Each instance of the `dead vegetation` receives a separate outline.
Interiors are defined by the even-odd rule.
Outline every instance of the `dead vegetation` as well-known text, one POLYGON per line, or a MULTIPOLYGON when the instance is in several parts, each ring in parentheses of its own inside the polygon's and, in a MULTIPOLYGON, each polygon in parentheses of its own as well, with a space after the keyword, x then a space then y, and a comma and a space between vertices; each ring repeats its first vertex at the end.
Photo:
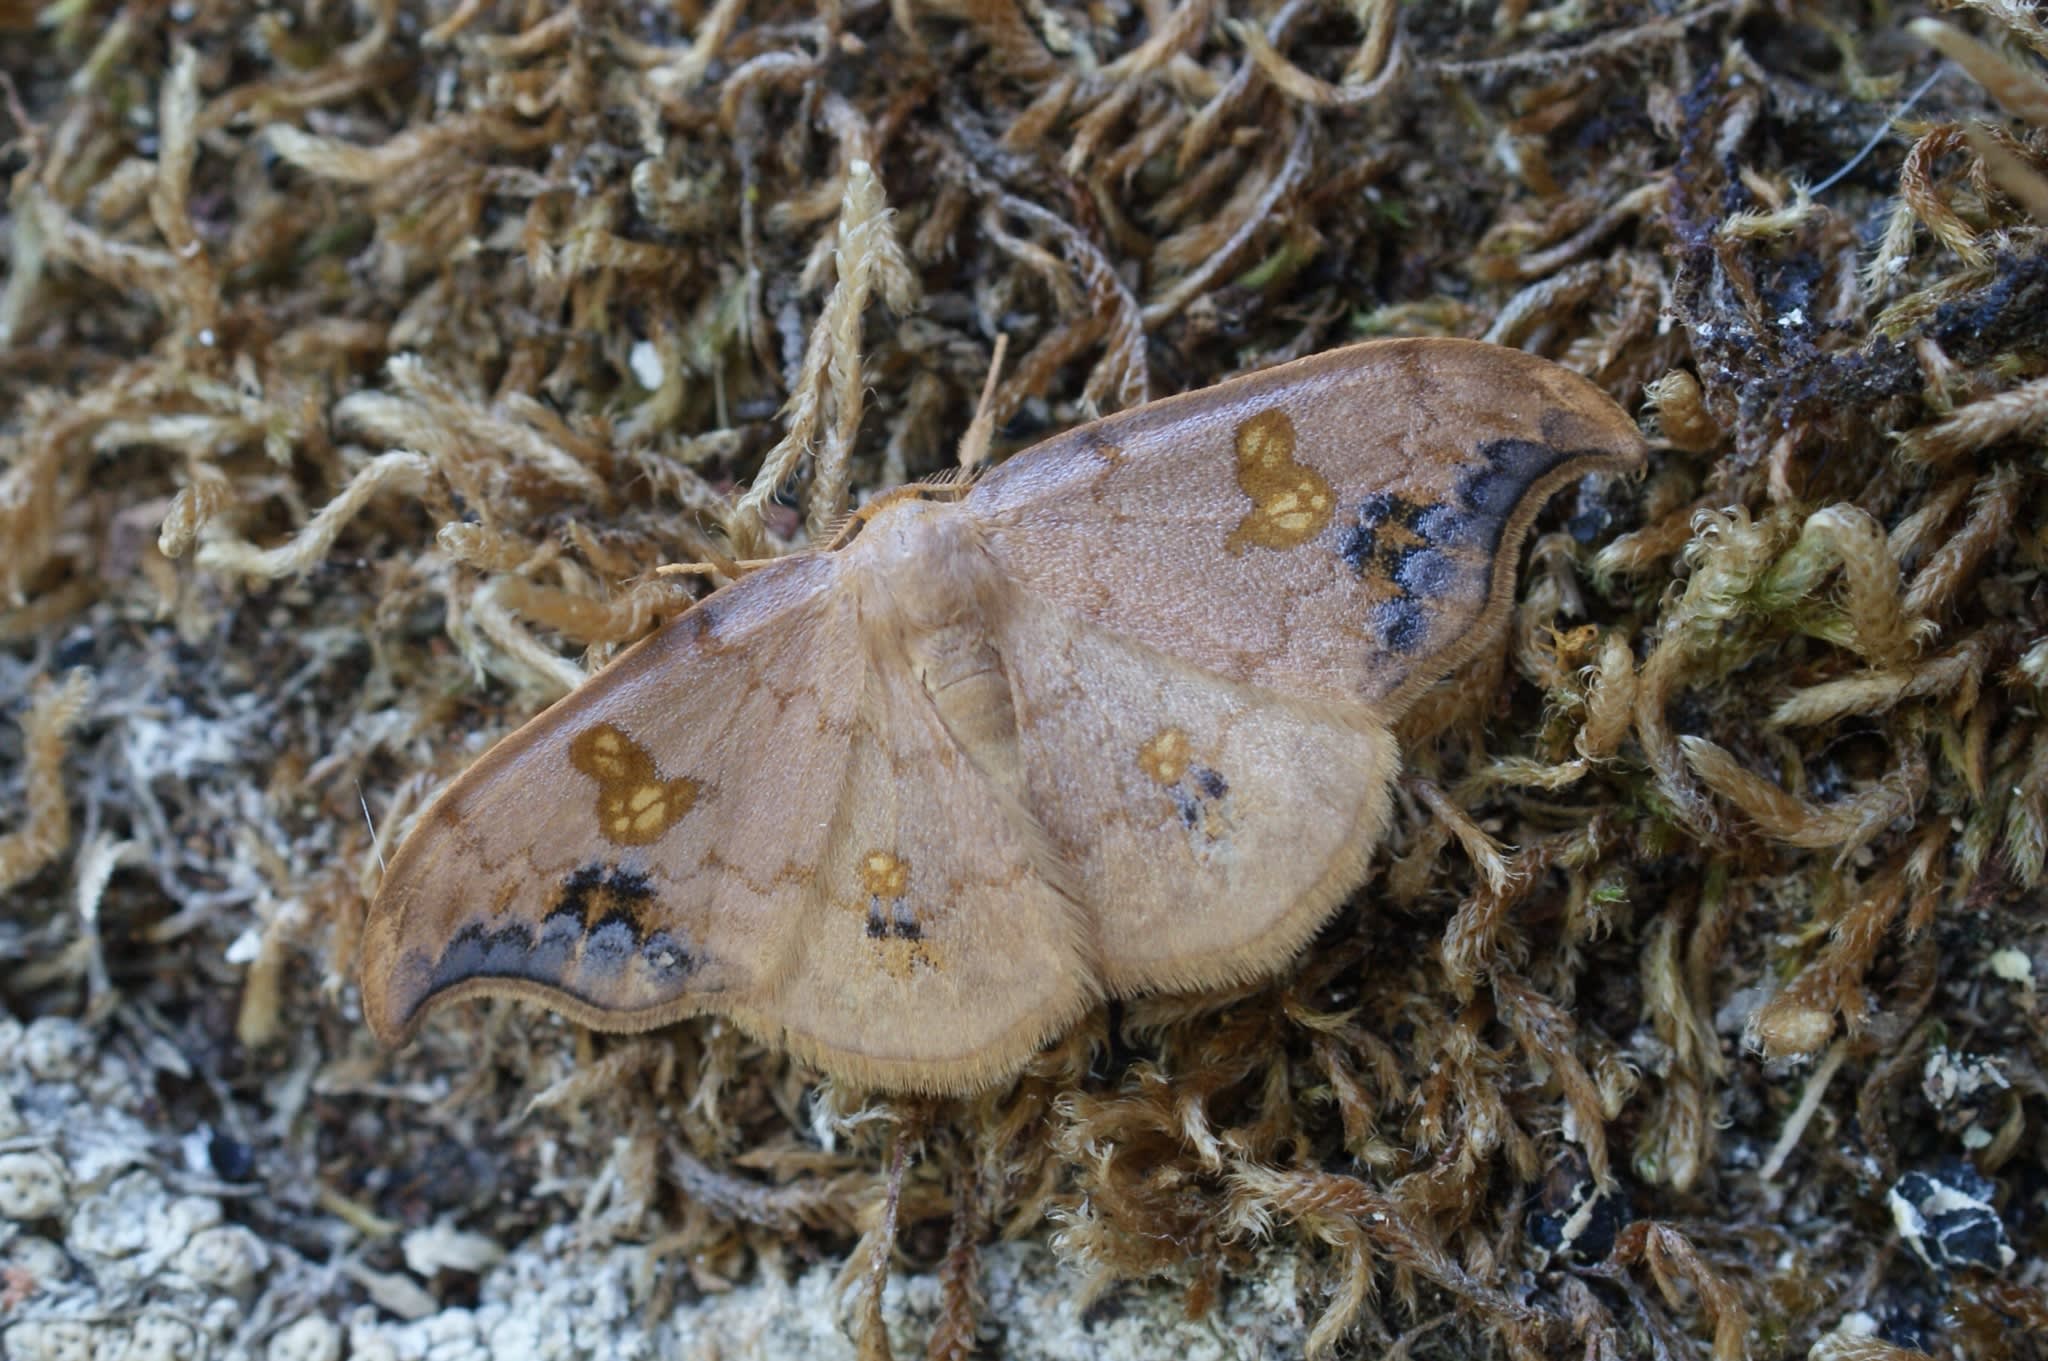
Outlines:
MULTIPOLYGON (((1966 0, 1932 14, 1852 3, 1288 4, 1232 12, 1209 1, 613 4, 0 4, 0 171, 10 175, 0 287, 0 678, 22 733, 6 739, 0 992, 17 1014, 55 1010, 168 1036, 201 1076, 164 1075, 164 1096, 258 1147, 274 1225, 340 1221, 396 1274, 400 1233, 447 1216, 503 1242, 572 1216, 587 1238, 655 1241, 649 1310, 793 1259, 844 1257, 851 1333, 882 1350, 873 1283, 896 1256, 940 1268, 946 1296, 932 1357, 977 1351, 976 1248, 995 1234, 1048 1235, 1098 1296, 1159 1276, 1201 1312, 1268 1241, 1313 1261, 1316 1355, 2024 1357, 2041 1355, 2048 843, 2043 457, 2048 401, 2048 16, 2023 0, 1966 0), (387 1061, 356 1022, 348 970, 376 866, 436 782, 730 565, 815 541, 867 493, 947 467, 1003 336, 1011 351, 991 397, 998 454, 1092 414, 1373 334, 1475 335, 1549 354, 1600 381, 1662 437, 1646 481, 1560 499, 1532 550, 1508 647, 1427 699, 1408 724, 1404 817, 1379 877, 1287 979, 1227 996, 1157 998, 1099 1012, 1009 1089, 967 1104, 879 1103, 827 1088, 716 1024, 600 1041, 523 1010, 481 1010, 387 1061), (1887 1201, 1903 1177, 1968 1165, 1996 1194, 1952 1242, 1887 1201), (1936 1076, 1995 1069, 1973 1104, 1936 1076)), ((455 1266, 378 1302, 461 1300, 455 1266)))

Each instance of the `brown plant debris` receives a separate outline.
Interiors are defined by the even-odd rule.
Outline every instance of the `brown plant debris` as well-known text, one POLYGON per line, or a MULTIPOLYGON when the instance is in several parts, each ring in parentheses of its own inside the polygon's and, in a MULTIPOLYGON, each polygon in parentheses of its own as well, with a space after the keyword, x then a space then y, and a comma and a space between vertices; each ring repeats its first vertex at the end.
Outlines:
MULTIPOLYGON (((248 1313, 251 1346, 303 1313, 463 1308, 498 1251, 570 1224, 579 1244, 644 1243, 643 1317, 798 1263, 844 1262, 848 1351, 904 1351, 885 1278, 908 1266, 940 1279, 929 1356, 996 1355, 978 1273, 997 1235, 1049 1241, 1096 1312, 1134 1291, 1172 1292, 1196 1316, 1285 1260, 1319 1357, 2042 1357, 2048 950, 2048 19, 2027 0, 1931 4, 1109 0, 691 0, 539 6, 481 0, 0 6, 0 972, 0 1007, 83 1019, 108 1052, 151 1054, 154 1165, 186 1167, 195 1128, 235 1132, 246 1223, 322 1274, 248 1313), (1273 983, 1097 1009, 1005 1091, 928 1108, 842 1091, 719 1024, 599 1039, 522 1008, 472 1008, 385 1057, 359 1025, 350 970, 377 868, 431 792, 499 736, 714 583, 829 534, 873 495, 971 456, 986 464, 1093 415, 1362 336, 1486 336, 1575 366, 1641 415, 1657 449, 1645 479, 1563 493, 1536 527, 1508 640, 1417 704, 1380 877, 1273 983)), ((0 1330, 51 1306, 0 1235, 0 1330)))
POLYGON ((25 785, 24 822, 0 835, 0 892, 9 891, 51 863, 67 846, 71 833, 71 803, 64 790, 62 768, 68 747, 67 734, 84 712, 90 691, 90 679, 84 671, 75 671, 60 683, 38 677, 31 690, 29 706, 21 721, 22 769, 25 785))

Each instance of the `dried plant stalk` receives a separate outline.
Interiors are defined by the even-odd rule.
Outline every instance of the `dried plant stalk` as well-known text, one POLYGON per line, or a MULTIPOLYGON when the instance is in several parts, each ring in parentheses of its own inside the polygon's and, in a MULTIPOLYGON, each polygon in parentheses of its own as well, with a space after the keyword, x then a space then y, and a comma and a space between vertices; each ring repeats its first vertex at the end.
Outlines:
POLYGON ((1770 723, 1781 726, 1800 726, 1831 722, 1850 715, 1883 713, 1910 699, 1954 696, 1957 711, 1968 711, 1975 703, 1989 651, 1984 639, 1973 636, 1951 652, 1907 668, 1867 672, 1803 689, 1779 703, 1770 716, 1770 723))
POLYGON ((819 460, 807 502, 809 530, 814 540, 822 540, 845 510, 848 458, 865 403, 860 354, 861 324, 870 296, 878 292, 898 312, 906 312, 915 300, 915 281, 893 230, 879 178, 866 160, 850 161, 836 235, 837 281, 812 332, 784 413, 788 431, 766 457, 752 487, 735 504, 727 527, 737 551, 749 556, 761 553, 764 509, 788 481, 806 453, 819 460))
POLYGON ((1511 883, 1512 873, 1501 847, 1476 824, 1465 810, 1457 806, 1444 792, 1428 781, 1415 781, 1413 785, 1416 794, 1447 827, 1470 858, 1475 869, 1490 891, 1496 894, 1506 893, 1511 883))
POLYGON ((1713 1326, 1712 1361, 1744 1361, 1750 1320, 1737 1292, 1722 1275, 1711 1268, 1685 1235, 1669 1225, 1643 1219, 1625 1230, 1608 1259, 1614 1266, 1646 1265, 1659 1291, 1669 1306, 1677 1310, 1689 1303, 1679 1284, 1689 1285, 1713 1326))
POLYGON ((518 615, 584 645, 629 643, 647 634, 659 619, 682 613, 694 600, 687 584, 673 577, 658 577, 636 582, 620 597, 606 601, 576 591, 544 586, 520 576, 507 576, 498 585, 496 600, 518 615))
POLYGON ((1851 889, 1849 905, 1832 928, 1827 945, 1821 955, 1751 1017, 1747 1033, 1750 1044, 1771 1059, 1817 1054, 1832 1036, 1838 1015, 1854 1031, 1861 1031, 1869 1019, 1868 1001, 1862 983, 1884 936, 1904 906, 1904 892, 1898 875, 1887 873, 1862 890, 1851 889))
POLYGON ((1690 453, 1702 453, 1713 448, 1722 439, 1722 430, 1706 407, 1703 392, 1696 378, 1685 370, 1673 370, 1651 384, 1646 391, 1649 408, 1656 413, 1664 437, 1675 447, 1690 453))
POLYGON ((1762 582, 1758 592, 1768 607, 1787 608, 1810 597, 1828 572, 1840 568, 1843 595, 1844 642, 1880 665, 1901 665, 1912 657, 1919 641, 1933 630, 1924 621, 1908 622, 1909 611, 1901 595, 1899 566, 1891 557, 1885 530, 1872 516, 1854 506, 1843 504, 1824 508, 1807 517, 1797 542, 1778 559, 1762 582))
POLYGON ((1639 1137, 1652 1152, 1637 1159, 1638 1168, 1652 1167, 1679 1191, 1691 1190, 1708 1165, 1716 1133, 1711 1115, 1713 1083, 1724 1071, 1704 997, 1695 996, 1695 980, 1689 978, 1680 953, 1680 918, 1669 912, 1659 920, 1642 959, 1644 1003, 1659 1036, 1675 1055, 1656 1117, 1639 1137))
POLYGON ((68 748, 68 733, 84 714, 91 691, 91 678, 82 670, 74 670, 58 683, 39 677, 22 722, 26 800, 24 823, 0 837, 0 891, 11 890, 53 862, 69 843, 71 832, 70 808, 62 778, 62 767, 68 748))
POLYGON ((1494 995, 1503 1019, 1532 1058, 1546 1067, 1562 1091, 1570 1117, 1569 1129, 1583 1150, 1595 1181, 1604 1191, 1613 1185, 1606 1140, 1606 1122, 1618 1115, 1618 1102, 1611 1102, 1579 1057, 1581 1038, 1567 1010, 1543 995, 1525 980, 1497 971, 1493 980, 1494 995))
POLYGON ((218 467, 202 463, 192 469, 190 482, 176 494, 159 530, 158 549, 166 558, 178 558, 190 550, 204 528, 235 501, 232 482, 218 467))
MULTIPOLYGON (((1248 182, 1225 211, 1224 221, 1233 224, 1227 239, 1213 245, 1206 240, 1181 247, 1183 253, 1201 260, 1161 295, 1143 308, 1142 322, 1146 329, 1156 328, 1182 310, 1194 298, 1209 290, 1215 278, 1238 260, 1260 230, 1267 228, 1282 201, 1295 191, 1312 164, 1312 127, 1305 118, 1295 126, 1286 159, 1262 182, 1248 182)), ((1159 258, 1165 264, 1177 243, 1170 241, 1162 245, 1159 258)))
POLYGON ((313 569, 324 558, 345 527, 377 495, 388 490, 416 497, 425 489, 432 465, 423 455, 405 451, 392 451, 373 459, 289 541, 272 549, 259 549, 243 540, 219 537, 202 544, 196 558, 202 568, 263 579, 301 575, 313 569))
POLYGON ((1231 1172, 1231 1220, 1236 1233, 1269 1234, 1276 1220, 1298 1222, 1324 1240, 1345 1243, 1356 1235, 1392 1261, 1477 1306, 1500 1321, 1518 1321, 1528 1316, 1524 1307, 1474 1281, 1413 1219, 1401 1202, 1358 1179, 1342 1175, 1238 1163, 1231 1172))
POLYGON ((1976 577, 1986 558, 2008 538, 2027 483, 2017 466, 2003 464, 1985 476, 1973 492, 1968 516, 1962 527, 1937 549, 1907 587, 1904 604, 1910 614, 1930 617, 1946 609, 1966 584, 1976 577))
POLYGON ((2002 130, 1971 124, 1965 128, 1965 140, 1983 163, 1986 176, 2017 203, 2035 222, 2048 223, 2048 177, 2038 167, 2038 159, 2022 155, 2018 140, 2002 130))
POLYGON ((1575 740, 1576 749, 1589 760, 1602 760, 1617 753, 1630 727, 1636 692, 1636 677, 1633 655, 1626 639, 1616 632, 1604 636, 1596 665, 1588 669, 1590 681, 1587 691, 1585 718, 1575 740))
POLYGON ((2000 442, 2035 440, 2048 430, 2048 378, 2040 378, 1971 403, 1940 422, 1909 433, 1899 440, 1899 452, 1909 459, 1943 468, 1968 455, 1978 453, 2000 442))
POLYGON ((1690 767, 1710 788, 1735 804, 1768 835, 1794 846, 1817 849, 1840 848, 1843 858, 1879 834, 1893 819, 1909 815, 1926 791, 1927 767, 1915 752, 1908 752, 1900 767, 1860 794, 1826 805, 1804 802, 1742 767, 1733 755, 1708 739, 1689 735, 1678 742, 1690 767))
POLYGON ((2015 877, 2025 888, 2037 888, 2044 879, 2044 867, 2048 867, 2048 732, 2037 732, 2030 741, 2019 780, 2012 785, 2006 809, 2004 836, 2006 855, 2015 877))
POLYGON ((463 610, 450 612, 449 631, 477 671, 500 670, 513 682, 536 691, 551 701, 576 689, 586 677, 583 670, 540 642, 508 604, 506 597, 521 591, 516 578, 500 577, 472 595, 463 610), (495 654, 468 630, 472 628, 495 649, 495 654))
POLYGON ((1743 614, 1741 602, 1776 555, 1776 535, 1739 509, 1730 513, 1701 512, 1695 519, 1695 536, 1685 553, 1693 574, 1675 609, 1666 616, 1659 637, 1639 672, 1634 715, 1635 729, 1656 774, 1659 789, 1686 822, 1711 829, 1715 816, 1686 773, 1690 758, 1664 716, 1673 693, 1701 656, 1724 644, 1723 628, 1743 614))
POLYGON ((2026 70, 2009 61, 1993 49, 1955 27, 1933 19, 1919 18, 1906 24, 1909 31, 1959 64, 2008 113, 2048 128, 2048 80, 2036 72, 2026 70))
POLYGON ((491 487, 519 475, 531 475, 602 507, 610 500, 606 484, 589 459, 596 451, 574 449, 536 427, 531 407, 487 406, 476 401, 416 354, 402 354, 391 359, 386 369, 396 394, 364 389, 336 402, 334 416, 339 427, 372 441, 428 457, 442 476, 474 501, 495 502, 491 487))

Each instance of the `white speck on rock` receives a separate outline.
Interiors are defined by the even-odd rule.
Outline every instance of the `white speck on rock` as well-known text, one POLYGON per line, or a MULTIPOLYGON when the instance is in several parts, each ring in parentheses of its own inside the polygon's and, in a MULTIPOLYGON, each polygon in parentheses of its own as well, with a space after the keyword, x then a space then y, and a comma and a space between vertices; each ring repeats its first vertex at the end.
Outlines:
POLYGON ((479 1275, 503 1259, 505 1251, 492 1240, 480 1234, 459 1230, 447 1218, 406 1234, 401 1248, 409 1270, 426 1279, 445 1268, 479 1275))
POLYGON ((261 956, 263 935, 260 928, 252 925, 239 934, 224 952, 223 957, 230 965, 245 966, 253 962, 261 956))
POLYGON ((1992 974, 2003 980, 2030 989, 2034 983, 2034 972, 2032 959, 2024 952, 2010 946, 1993 951, 1988 961, 1992 974))
POLYGON ((174 1269, 200 1287, 240 1297, 252 1292, 260 1271, 267 1261, 269 1252, 249 1230, 237 1225, 217 1225, 196 1232, 174 1260, 174 1269))
POLYGON ((65 1018, 45 1017, 28 1024, 19 1046, 22 1061, 32 1075, 44 1081, 75 1081, 83 1075, 94 1051, 92 1032, 77 1023, 65 1018))
POLYGON ((74 1320, 29 1320, 13 1325, 0 1334, 0 1352, 12 1361, 94 1361, 95 1344, 94 1329, 88 1324, 74 1320))
POLYGON ((341 1361, 342 1331, 337 1324, 327 1319, 309 1316, 301 1318, 282 1329, 270 1339, 266 1352, 266 1361, 341 1361))
POLYGON ((202 1361, 208 1350, 192 1323, 165 1312, 153 1311, 142 1314, 123 1338, 118 1330, 113 1330, 113 1336, 100 1338, 98 1355, 102 1357, 119 1357, 123 1361, 202 1361))
POLYGON ((172 1195, 154 1173, 137 1170, 122 1175, 105 1190, 82 1200, 71 1219, 65 1243, 93 1272, 101 1287, 138 1292, 153 1283, 200 1231, 219 1224, 224 1214, 218 1202, 204 1197, 172 1195))
POLYGON ((61 1212, 67 1200, 67 1172, 62 1162, 50 1153, 38 1150, 0 1156, 0 1218, 19 1221, 49 1218, 61 1212))
POLYGON ((48 1239, 28 1234, 21 1234, 7 1241, 4 1251, 0 1251, 0 1264, 16 1274, 16 1279, 31 1283, 36 1290, 46 1296, 61 1287, 70 1275, 71 1265, 62 1248, 48 1239))
POLYGON ((629 364, 636 379, 645 389, 654 390, 660 386, 664 376, 664 369, 659 351, 653 342, 644 339, 634 343, 629 356, 629 364))

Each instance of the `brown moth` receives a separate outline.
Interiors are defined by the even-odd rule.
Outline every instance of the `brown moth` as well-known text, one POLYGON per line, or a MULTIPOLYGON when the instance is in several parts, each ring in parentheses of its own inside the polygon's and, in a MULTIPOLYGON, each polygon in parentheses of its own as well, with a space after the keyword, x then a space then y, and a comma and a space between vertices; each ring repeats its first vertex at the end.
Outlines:
POLYGON ((1495 638, 1509 606, 1520 545, 1542 502, 1583 473, 1638 468, 1644 444, 1627 415, 1587 380, 1537 357, 1475 342, 1427 338, 1362 343, 1110 416, 1020 453, 967 489, 907 488, 867 507, 837 548, 786 557, 709 596, 491 750, 429 806, 390 865, 369 917, 360 973, 368 1024, 386 1044, 404 1039, 432 1004, 481 994, 530 998, 600 1030, 635 1031, 714 1011, 848 1081, 875 1087, 956 1094, 1004 1079, 1101 997, 1247 981, 1284 966, 1363 879, 1386 823, 1398 756, 1390 729, 1426 687, 1495 638))

